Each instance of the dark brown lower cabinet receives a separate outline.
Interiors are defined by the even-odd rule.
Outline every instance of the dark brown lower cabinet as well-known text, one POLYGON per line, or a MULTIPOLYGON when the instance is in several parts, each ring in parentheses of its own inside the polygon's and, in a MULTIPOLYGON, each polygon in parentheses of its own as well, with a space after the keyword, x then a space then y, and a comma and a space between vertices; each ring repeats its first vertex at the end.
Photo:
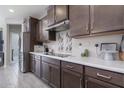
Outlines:
POLYGON ((30 71, 34 73, 35 71, 35 60, 33 59, 35 59, 33 54, 31 54, 30 57, 30 71))
POLYGON ((56 59, 46 57, 42 57, 38 56, 31 54, 33 55, 30 55, 31 70, 35 75, 39 77, 49 85, 52 87, 58 88, 62 87, 60 88, 120 88, 124 87, 124 75, 122 74, 110 71, 96 68, 87 66, 82 66, 82 65, 69 62, 63 61, 59 62, 61 61, 56 59))
POLYGON ((97 79, 95 79, 91 77, 86 77, 85 80, 85 88, 120 88, 118 86, 108 83, 105 82, 97 79))
POLYGON ((63 61, 61 63, 61 87, 64 88, 79 88, 84 87, 83 84, 84 83, 83 80, 83 66, 78 64, 73 63, 69 62, 63 61))
POLYGON ((41 76, 41 64, 40 60, 35 60, 35 75, 40 78, 41 76))
POLYGON ((48 63, 42 61, 42 80, 46 82, 47 84, 49 81, 49 67, 48 63))
MULTIPOLYGON (((55 64, 52 64, 49 62, 42 61, 42 80, 49 84, 51 87, 57 87, 57 88, 60 88, 60 65, 55 65, 55 64)), ((53 63, 57 63, 55 62, 56 60, 53 63)), ((51 62, 54 60, 51 60, 51 62)), ((49 60, 50 61, 50 60, 49 60)), ((58 63, 57 64, 58 64, 58 63)))
POLYGON ((63 67, 62 71, 61 75, 62 74, 61 78, 61 82, 62 86, 60 87, 65 88, 79 88, 83 87, 83 79, 81 74, 67 69, 65 69, 63 67))
POLYGON ((36 76, 40 78, 41 76, 41 59, 40 61, 41 56, 33 55, 34 54, 30 55, 30 66, 31 64, 30 68, 31 72, 33 72, 36 76))
POLYGON ((51 65, 50 63, 49 68, 50 72, 49 70, 50 74, 50 83, 49 83, 52 87, 56 87, 60 88, 60 67, 59 66, 51 65))
POLYGON ((123 87, 124 85, 124 81, 123 83, 124 76, 121 74, 105 70, 96 68, 90 67, 85 66, 85 87, 92 88, 108 88, 123 87))

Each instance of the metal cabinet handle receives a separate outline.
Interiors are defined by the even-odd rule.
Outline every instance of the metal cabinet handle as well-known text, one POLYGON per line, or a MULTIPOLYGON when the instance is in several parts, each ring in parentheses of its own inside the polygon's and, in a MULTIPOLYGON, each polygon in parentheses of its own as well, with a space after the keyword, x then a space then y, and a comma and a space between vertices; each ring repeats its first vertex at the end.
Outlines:
POLYGON ((89 31, 89 24, 86 24, 86 31, 89 31))
POLYGON ((106 76, 99 73, 95 74, 99 77, 101 77, 107 79, 111 79, 113 77, 109 76, 106 76))
POLYGON ((88 83, 87 85, 88 81, 89 80, 85 80, 85 88, 88 88, 88 83))
POLYGON ((91 32, 94 28, 94 23, 92 21, 91 26, 91 32))
POLYGON ((66 65, 66 67, 71 68, 71 69, 75 67, 74 66, 66 65))
POLYGON ((82 78, 80 78, 80 88, 82 88, 82 78))

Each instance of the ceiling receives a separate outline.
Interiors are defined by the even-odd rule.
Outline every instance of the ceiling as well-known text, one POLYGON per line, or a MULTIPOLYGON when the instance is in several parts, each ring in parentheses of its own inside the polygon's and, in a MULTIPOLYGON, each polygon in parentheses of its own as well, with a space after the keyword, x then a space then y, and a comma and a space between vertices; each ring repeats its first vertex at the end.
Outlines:
POLYGON ((41 18, 44 14, 45 9, 49 6, 47 5, 0 5, 0 16, 6 19, 20 19, 30 16, 37 18, 41 18), (9 12, 9 9, 12 9, 16 12, 13 13, 9 12))

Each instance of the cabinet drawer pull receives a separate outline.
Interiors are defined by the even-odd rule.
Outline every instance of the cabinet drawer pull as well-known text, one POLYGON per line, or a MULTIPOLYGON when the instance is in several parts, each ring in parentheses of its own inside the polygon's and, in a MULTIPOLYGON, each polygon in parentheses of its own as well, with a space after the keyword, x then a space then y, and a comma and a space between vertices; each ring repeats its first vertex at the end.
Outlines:
POLYGON ((88 88, 88 80, 85 80, 85 88, 88 88))
POLYGON ((106 76, 99 73, 97 73, 97 76, 100 77, 107 79, 111 79, 113 77, 109 76, 106 76))
POLYGON ((74 68, 74 66, 66 65, 67 68, 72 68, 70 69, 74 68))
POLYGON ((80 88, 82 88, 82 78, 80 78, 80 88))
POLYGON ((89 31, 89 24, 86 24, 86 31, 89 31))

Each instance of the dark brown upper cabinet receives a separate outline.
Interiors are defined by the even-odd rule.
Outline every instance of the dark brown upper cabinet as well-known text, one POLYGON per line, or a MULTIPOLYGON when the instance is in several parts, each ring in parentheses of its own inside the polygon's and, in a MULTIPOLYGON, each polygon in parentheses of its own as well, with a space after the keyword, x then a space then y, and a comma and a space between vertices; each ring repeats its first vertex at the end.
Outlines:
POLYGON ((48 22, 48 26, 50 26, 54 24, 55 22, 55 6, 54 5, 50 5, 48 8, 47 14, 48 22))
POLYGON ((42 40, 42 22, 43 21, 39 20, 38 29, 39 27, 37 34, 36 33, 37 42, 41 42, 42 40))
POLYGON ((90 33, 89 28, 89 10, 90 6, 86 5, 70 5, 69 8, 69 12, 70 26, 70 36, 73 37, 85 35, 88 35, 90 33))
POLYGON ((90 6, 91 8, 90 7, 91 19, 91 25, 90 30, 91 28, 91 33, 96 33, 105 32, 116 31, 114 30, 118 31, 124 29, 124 23, 123 25, 124 21, 124 13, 123 9, 124 11, 124 6, 122 5, 93 5, 95 6, 90 6))
POLYGON ((47 31, 44 29, 48 27, 48 19, 49 21, 48 16, 46 16, 40 20, 39 23, 39 38, 40 36, 39 41, 44 42, 51 41, 49 40, 54 41, 56 40, 56 33, 53 31, 47 31))
POLYGON ((65 20, 68 19, 68 6, 66 5, 50 5, 48 8, 47 14, 48 18, 48 26, 50 26, 65 20))
POLYGON ((38 40, 37 35, 37 34, 39 30, 38 26, 39 24, 39 20, 35 18, 31 17, 29 19, 29 24, 30 38, 30 50, 33 51, 34 51, 34 45, 37 44, 37 38, 38 40))
POLYGON ((62 21, 68 19, 68 6, 66 5, 56 5, 55 8, 55 22, 57 23, 62 21))

